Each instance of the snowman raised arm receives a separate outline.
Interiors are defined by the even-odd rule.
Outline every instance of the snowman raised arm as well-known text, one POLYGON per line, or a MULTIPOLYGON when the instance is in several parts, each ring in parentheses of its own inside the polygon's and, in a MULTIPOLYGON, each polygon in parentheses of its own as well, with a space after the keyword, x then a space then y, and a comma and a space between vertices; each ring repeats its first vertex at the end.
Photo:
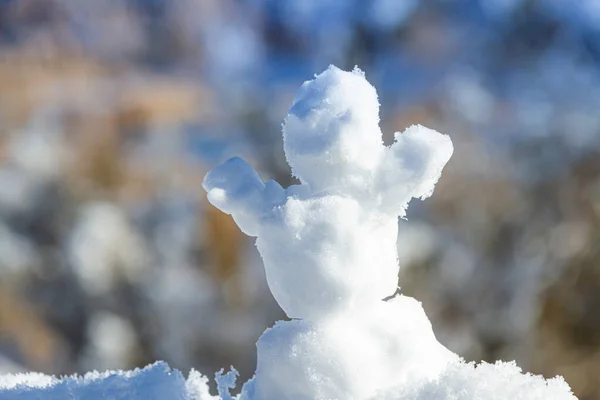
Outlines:
POLYGON ((287 160, 301 184, 284 189, 274 181, 263 182, 253 168, 239 158, 233 158, 217 167, 208 174, 203 183, 211 203, 232 216, 244 232, 257 238, 257 247, 263 259, 269 286, 275 298, 288 316, 294 318, 317 319, 328 313, 370 302, 378 302, 395 292, 399 267, 396 254, 397 218, 404 215, 408 203, 413 197, 424 198, 431 194, 444 166, 452 154, 452 145, 448 137, 421 126, 412 126, 402 134, 397 134, 395 143, 390 147, 383 146, 378 115, 379 105, 375 89, 369 84, 360 70, 346 72, 332 66, 312 80, 305 82, 299 90, 283 126, 284 148, 287 160))
POLYGON ((382 210, 403 217, 409 202, 412 198, 426 199, 433 194, 434 188, 441 175, 443 168, 453 154, 453 146, 449 137, 438 132, 420 125, 412 125, 402 133, 395 133, 395 141, 390 147, 385 149, 385 153, 380 164, 377 177, 377 185, 382 195, 382 210))

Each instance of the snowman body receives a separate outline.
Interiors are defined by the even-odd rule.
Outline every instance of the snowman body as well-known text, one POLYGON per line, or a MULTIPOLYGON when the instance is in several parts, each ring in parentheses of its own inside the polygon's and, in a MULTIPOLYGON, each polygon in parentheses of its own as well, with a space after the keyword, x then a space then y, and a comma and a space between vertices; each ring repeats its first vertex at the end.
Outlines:
POLYGON ((384 301, 396 292, 399 268, 396 250, 398 216, 404 217, 410 199, 429 197, 453 149, 449 137, 420 126, 408 127, 389 148, 382 144, 376 92, 359 70, 347 72, 331 67, 312 80, 304 83, 298 92, 283 127, 284 149, 293 173, 302 183, 284 189, 275 181, 263 182, 254 169, 239 158, 232 159, 210 171, 203 183, 211 203, 232 216, 243 231, 256 239, 257 248, 262 257, 270 290, 291 321, 281 321, 265 332, 257 342, 257 369, 255 377, 244 385, 240 399, 284 399, 288 400, 367 399, 376 392, 404 382, 416 382, 433 377, 458 357, 438 342, 420 303, 411 298, 399 295, 384 301))

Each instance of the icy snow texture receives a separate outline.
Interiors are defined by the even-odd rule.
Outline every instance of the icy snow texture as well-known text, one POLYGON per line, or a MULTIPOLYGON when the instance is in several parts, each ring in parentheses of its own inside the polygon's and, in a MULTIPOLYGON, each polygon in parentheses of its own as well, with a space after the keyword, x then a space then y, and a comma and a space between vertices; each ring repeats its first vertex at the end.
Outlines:
POLYGON ((302 183, 284 190, 276 181, 263 182, 255 170, 241 159, 234 158, 217 167, 208 174, 203 183, 211 203, 232 216, 246 234, 257 237, 257 247, 264 261, 268 283, 275 298, 289 317, 315 319, 336 310, 379 301, 395 292, 399 268, 396 258, 397 216, 403 216, 410 199, 430 197, 443 168, 454 150, 448 137, 421 126, 411 126, 402 134, 396 134, 396 142, 390 147, 383 146, 378 114, 379 106, 376 92, 360 71, 346 72, 332 66, 313 80, 305 82, 299 90, 284 124, 283 133, 286 156, 294 174, 302 183))
MULTIPOLYGON (((294 380, 286 382, 284 375, 279 375, 282 390, 287 386, 299 391, 290 397, 282 397, 279 391, 262 396, 257 394, 250 396, 246 393, 236 397, 231 396, 228 390, 234 386, 236 373, 232 371, 224 375, 220 372, 216 374, 220 394, 214 397, 209 393, 208 378, 192 369, 186 381, 179 370, 170 370, 167 364, 159 362, 140 370, 124 371, 91 372, 82 377, 73 376, 60 380, 54 377, 36 373, 8 375, 0 376, 0 399, 5 400, 59 400, 68 399, 81 400, 119 399, 136 400, 216 400, 251 399, 260 400, 283 399, 335 399, 404 400, 489 400, 576 400, 565 381, 559 377, 547 380, 540 376, 521 373, 521 369, 513 363, 480 364, 476 366, 472 363, 457 362, 452 364, 436 378, 417 384, 409 382, 396 383, 396 387, 367 398, 353 395, 365 391, 365 386, 372 386, 371 379, 377 381, 383 378, 372 375, 362 376, 351 383, 341 397, 333 397, 328 390, 331 382, 341 379, 343 371, 326 379, 311 383, 320 390, 315 397, 305 397, 300 394, 307 390, 294 380)), ((273 371, 277 372, 274 364, 273 371)), ((308 375, 308 371, 301 372, 308 375)))
MULTIPOLYGON (((540 399, 561 400, 574 399, 567 384, 559 378, 547 381, 542 378, 522 374, 516 365, 508 363, 474 365, 466 364, 437 341, 421 304, 410 297, 398 295, 384 301, 395 292, 399 267, 396 255, 397 218, 404 217, 409 200, 430 196, 445 164, 453 153, 452 143, 448 137, 421 126, 413 126, 398 134, 392 147, 383 146, 378 123, 378 102, 376 92, 359 70, 347 72, 331 67, 300 88, 283 128, 285 150, 289 165, 302 184, 283 189, 276 181, 263 182, 255 170, 239 158, 232 159, 210 171, 203 183, 210 202, 233 217, 244 232, 257 238, 257 247, 263 258, 269 286, 278 302, 292 321, 281 321, 263 333, 257 343, 257 367, 255 376, 243 386, 239 400, 317 400, 334 399, 345 400, 540 399)), ((158 363, 143 370, 124 373, 89 374, 82 378, 55 379, 37 375, 9 376, 0 379, 1 399, 80 398, 234 400, 228 391, 235 386, 236 371, 216 375, 219 398, 208 393, 207 379, 193 370, 186 382, 178 371, 170 371, 165 363, 158 363)))
MULTIPOLYGON (((171 371, 165 363, 159 362, 143 369, 125 372, 121 371, 108 371, 103 373, 91 372, 82 377, 75 376, 59 379, 40 374, 22 374, 0 377, 0 399, 5 400, 39 400, 87 399, 92 400, 98 399, 159 400, 185 400, 189 398, 183 375, 178 371, 171 371)), ((198 400, 209 400, 211 397, 198 397, 198 400)), ((200 392, 201 386, 197 386, 200 392)))
POLYGON ((410 297, 398 296, 386 302, 336 315, 317 323, 302 320, 280 321, 262 335, 257 344, 258 355, 256 376, 244 386, 242 399, 366 399, 378 390, 393 385, 414 384, 438 376, 447 364, 459 358, 437 342, 430 323, 419 302, 410 297))
POLYGON ((520 368, 513 362, 508 363, 498 362, 494 364, 482 363, 476 366, 472 363, 459 362, 452 365, 436 379, 421 385, 403 385, 394 390, 379 393, 369 400, 469 400, 473 399, 492 400, 573 400, 577 398, 572 394, 569 387, 562 377, 546 380, 541 376, 522 373, 520 368))

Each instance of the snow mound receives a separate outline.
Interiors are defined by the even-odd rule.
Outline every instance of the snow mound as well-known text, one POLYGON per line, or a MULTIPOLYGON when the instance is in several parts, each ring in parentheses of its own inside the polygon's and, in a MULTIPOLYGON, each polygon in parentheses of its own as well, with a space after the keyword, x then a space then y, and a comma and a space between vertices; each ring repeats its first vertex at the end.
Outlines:
POLYGON ((244 386, 242 399, 366 399, 379 389, 402 384, 410 384, 437 377, 449 363, 459 358, 436 341, 431 325, 420 303, 410 297, 398 296, 389 301, 348 313, 338 314, 317 323, 302 320, 280 321, 260 337, 257 344, 258 355, 256 377, 244 386))
POLYGON ((90 372, 81 377, 75 376, 60 379, 36 373, 11 375, 0 377, 0 399, 5 400, 35 400, 42 399, 46 400, 73 399, 114 399, 143 400, 159 399, 188 400, 188 396, 183 375, 178 371, 172 371, 165 362, 158 362, 145 368, 126 372, 120 371, 90 372))
POLYGON ((485 399, 504 400, 573 400, 577 398, 572 394, 569 386, 562 377, 557 377, 547 380, 538 375, 526 374, 513 362, 499 362, 492 364, 484 363, 478 364, 461 362, 450 365, 437 379, 429 381, 422 385, 402 385, 397 388, 377 395, 369 400, 457 400, 485 399))
MULTIPOLYGON (((477 365, 460 361, 452 363, 439 375, 414 386, 410 381, 400 383, 394 388, 379 392, 370 398, 355 395, 367 391, 365 387, 374 386, 384 378, 372 374, 358 377, 346 383, 346 391, 333 394, 331 389, 336 381, 345 379, 344 374, 352 374, 352 370, 337 370, 330 376, 316 376, 312 370, 300 370, 288 377, 289 371, 278 373, 275 364, 270 371, 262 371, 257 373, 275 373, 280 384, 279 390, 263 395, 258 393, 253 385, 246 385, 241 395, 231 396, 228 391, 235 386, 236 370, 225 374, 217 373, 216 378, 220 394, 216 396, 210 395, 208 387, 208 378, 192 369, 186 381, 178 370, 170 370, 165 362, 158 362, 141 370, 123 371, 91 372, 82 377, 73 376, 61 379, 37 373, 6 375, 0 377, 0 400, 61 400, 66 399, 83 400, 117 399, 138 400, 234 400, 306 399, 323 400, 328 399, 409 400, 471 400, 475 399, 514 400, 576 400, 567 383, 560 377, 547 380, 540 376, 524 374, 514 362, 484 363, 477 365), (319 389, 312 397, 306 397, 305 381, 297 382, 296 378, 305 375, 314 387, 319 389)), ((348 341, 341 340, 340 349, 348 341)), ((418 350, 406 349, 417 355, 418 350)), ((373 358, 373 354, 367 354, 367 358, 373 358)))

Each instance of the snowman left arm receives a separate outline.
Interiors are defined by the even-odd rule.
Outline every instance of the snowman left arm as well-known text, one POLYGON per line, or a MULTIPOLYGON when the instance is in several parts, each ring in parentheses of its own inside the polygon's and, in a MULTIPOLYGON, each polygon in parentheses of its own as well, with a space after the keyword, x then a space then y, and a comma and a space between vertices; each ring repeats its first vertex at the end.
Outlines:
POLYGON ((431 195, 444 167, 453 153, 453 146, 449 136, 441 134, 434 130, 418 125, 409 126, 403 133, 395 133, 395 142, 386 151, 380 167, 378 183, 382 197, 382 206, 385 211, 392 212, 404 217, 408 202, 413 198, 425 199, 431 195))
POLYGON ((262 210, 265 185, 258 174, 252 167, 239 157, 234 157, 216 167, 205 176, 202 184, 207 193, 208 201, 222 211, 232 216, 242 231, 251 236, 257 236, 260 214, 262 210))

